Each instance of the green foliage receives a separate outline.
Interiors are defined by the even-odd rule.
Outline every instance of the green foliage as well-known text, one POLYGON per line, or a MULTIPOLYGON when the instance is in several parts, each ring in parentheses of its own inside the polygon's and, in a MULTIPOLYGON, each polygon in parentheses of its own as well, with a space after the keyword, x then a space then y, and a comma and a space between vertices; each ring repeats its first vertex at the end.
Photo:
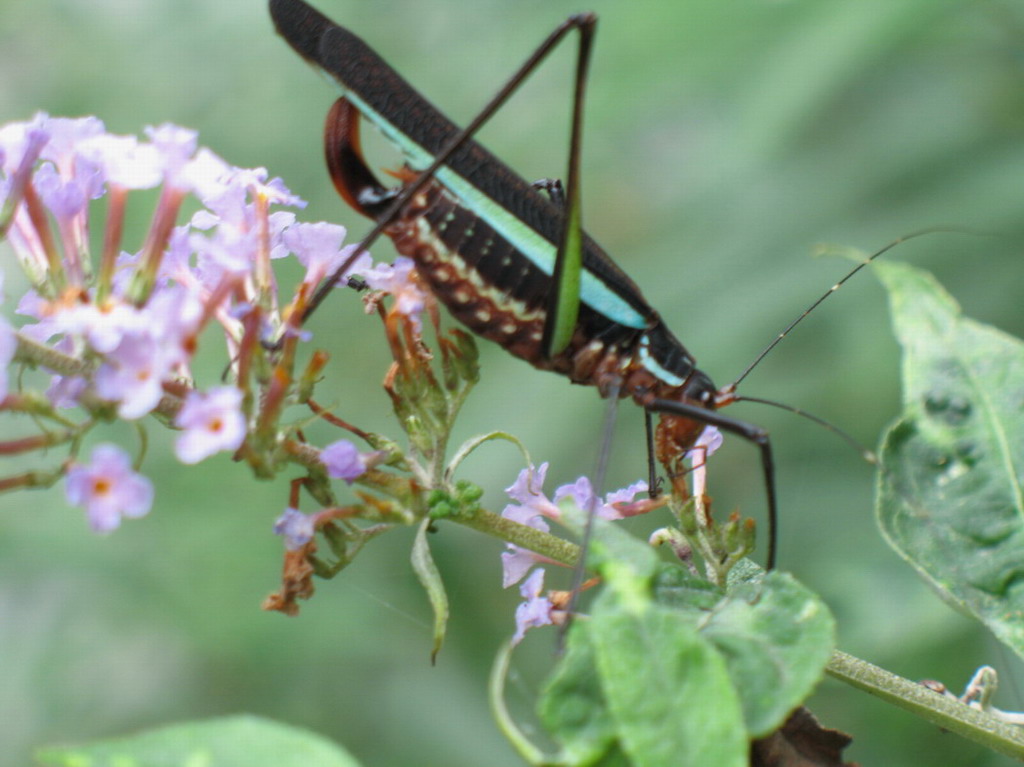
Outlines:
POLYGON ((954 605, 979 619, 1018 654, 1024 656, 1024 413, 1024 342, 961 315, 958 305, 929 274, 900 263, 877 264, 878 273, 889 292, 895 330, 903 351, 903 414, 887 431, 883 441, 877 512, 880 526, 893 547, 954 605))
MULTIPOLYGON (((926 224, 960 222, 1019 234, 1024 155, 1019 3, 921 0, 802 0, 754 3, 593 0, 600 22, 584 152, 585 226, 641 287, 706 369, 722 382, 836 275, 834 265, 807 259, 810 244, 824 240, 870 247, 926 224)), ((284 495, 263 484, 233 481, 236 468, 225 459, 187 473, 172 462, 151 460, 148 468, 163 481, 153 515, 110 539, 93 540, 56 490, 0 502, 0 657, 12 673, 0 692, 0 766, 24 766, 30 744, 129 730, 208 712, 253 710, 330 734, 381 767, 421 763, 425 741, 444 765, 507 767, 521 763, 494 730, 466 675, 486 664, 496 642, 511 631, 512 594, 494 597, 499 545, 473 545, 450 527, 432 540, 435 559, 453 589, 452 635, 437 667, 429 667, 430 615, 417 580, 403 565, 409 548, 382 540, 295 621, 258 612, 257 605, 274 580, 279 544, 268 532, 284 495)), ((128 16, 118 3, 0 3, 0 59, 9 75, 0 94, 3 119, 24 118, 42 106, 54 114, 96 113, 122 133, 170 119, 199 129, 202 141, 238 164, 264 164, 311 201, 310 215, 346 223, 356 235, 366 226, 343 208, 324 176, 318 144, 323 112, 332 97, 273 35, 262 3, 228 4, 151 0, 128 16)), ((869 520, 869 472, 826 434, 752 406, 743 415, 763 420, 776 442, 782 518, 780 563, 825 596, 841 621, 844 646, 913 675, 956 681, 970 663, 993 659, 993 647, 977 627, 944 607, 883 544, 869 520)), ((321 0, 319 5, 364 34, 418 87, 455 118, 464 122, 557 19, 581 7, 576 0, 508 2, 321 0)), ((895 408, 894 366, 876 293, 865 283, 852 285, 819 311, 764 364, 746 392, 798 404, 872 442, 895 408)), ((466 435, 505 427, 516 432, 561 483, 590 468, 601 406, 593 392, 537 371, 484 344, 485 381, 461 428, 466 435)), ((863 764, 1004 766, 1009 762, 833 684, 816 701, 857 736, 849 758, 863 764)), ((973 314, 1020 333, 1020 248, 941 237, 906 253, 934 268, 973 314)), ((484 142, 529 179, 563 168, 567 78, 542 71, 531 90, 495 120, 484 142)), ((394 422, 377 385, 389 355, 377 335, 363 331, 357 302, 339 295, 312 330, 330 340, 346 377, 336 396, 381 432, 394 422)), ((720 506, 756 513, 764 493, 742 448, 711 479, 720 506)), ((622 485, 642 472, 642 420, 623 409, 611 484, 622 485)), ((470 474, 492 494, 515 477, 506 452, 479 452, 470 474)), ((145 226, 151 209, 141 206, 129 215, 145 226)))
POLYGON ((659 565, 652 549, 609 525, 600 525, 595 540, 596 560, 608 587, 595 601, 588 617, 573 622, 566 654, 548 682, 538 707, 539 715, 562 749, 560 757, 566 765, 611 764, 622 755, 635 766, 702 764, 730 767, 746 764, 750 739, 770 734, 808 696, 819 679, 833 649, 834 622, 827 608, 816 596, 785 573, 764 573, 752 565, 723 591, 675 566, 659 565))
POLYGON ((432 660, 436 659, 438 653, 444 640, 450 609, 448 597, 441 575, 433 559, 427 539, 432 522, 429 518, 421 522, 417 531, 411 557, 412 566, 429 599, 434 614, 432 660))
POLYGON ((358 763, 338 746, 310 731, 258 717, 242 715, 224 718, 185 723, 142 732, 128 737, 95 742, 88 745, 46 748, 37 752, 36 758, 40 767, 312 767, 358 767, 358 763))

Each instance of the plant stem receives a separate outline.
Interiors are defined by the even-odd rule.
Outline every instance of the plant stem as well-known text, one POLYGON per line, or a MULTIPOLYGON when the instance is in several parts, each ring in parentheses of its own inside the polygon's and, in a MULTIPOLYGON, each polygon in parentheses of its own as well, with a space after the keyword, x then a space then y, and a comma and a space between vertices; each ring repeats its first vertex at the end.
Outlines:
POLYGON ((993 750, 1020 760, 1024 758, 1024 732, 1018 727, 1004 723, 989 714, 969 706, 955 699, 947 697, 920 684, 894 674, 863 660, 836 650, 825 670, 831 676, 907 710, 945 729, 982 744, 993 750))
POLYGON ((450 519, 513 544, 530 550, 545 557, 568 566, 574 566, 579 559, 580 551, 579 546, 556 536, 502 517, 492 512, 482 509, 478 509, 471 512, 450 517, 450 519))

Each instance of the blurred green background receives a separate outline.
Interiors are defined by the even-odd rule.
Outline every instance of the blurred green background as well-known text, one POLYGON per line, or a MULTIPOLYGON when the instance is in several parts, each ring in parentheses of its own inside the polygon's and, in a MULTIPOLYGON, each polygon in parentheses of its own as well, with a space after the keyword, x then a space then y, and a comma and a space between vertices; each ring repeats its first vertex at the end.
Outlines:
MULTIPOLYGON (((628 2, 590 2, 601 18, 589 98, 584 156, 585 221, 720 385, 736 376, 773 335, 848 268, 844 260, 810 258, 819 242, 872 249, 924 225, 949 224, 999 230, 1003 240, 942 234, 901 246, 893 255, 933 269, 973 316, 1022 335, 1024 167, 1024 4, 1018 0, 668 0, 628 2)), ((447 524, 432 540, 454 602, 448 644, 431 668, 429 611, 406 560, 412 535, 403 531, 375 541, 348 572, 325 584, 297 619, 259 611, 261 598, 276 587, 281 547, 269 528, 287 500, 287 482, 256 483, 223 455, 187 469, 170 458, 167 435, 156 429, 146 472, 158 482, 154 512, 105 539, 94 536, 58 490, 0 497, 0 766, 24 765, 34 744, 95 738, 175 720, 248 710, 315 729, 342 742, 369 766, 520 764, 490 721, 483 687, 493 651, 511 631, 517 594, 500 591, 499 543, 447 524)), ((198 129, 201 141, 238 166, 265 166, 311 203, 303 218, 346 223, 356 237, 368 228, 335 197, 322 166, 319 131, 333 93, 276 36, 259 0, 0 0, 0 120, 24 119, 40 108, 56 115, 98 114, 114 132, 139 133, 144 125, 170 121, 198 129)), ((873 524, 871 469, 834 436, 785 413, 745 404, 730 411, 770 428, 776 445, 782 517, 780 564, 824 596, 838 617, 841 648, 912 678, 939 678, 958 690, 981 662, 1004 670, 999 706, 1024 708, 1013 679, 1017 663, 978 626, 945 606, 882 542, 873 524)), ((455 120, 465 122, 542 37, 577 4, 559 0, 320 0, 320 9, 356 30, 455 120)), ((805 407, 872 445, 898 407, 897 358, 880 289, 867 275, 829 301, 750 377, 743 391, 805 407)), ((592 470, 604 407, 594 391, 538 371, 483 343, 483 381, 467 405, 459 436, 505 428, 523 438, 536 459, 550 461, 549 488, 592 470)), ((828 679, 809 704, 825 723, 856 736, 846 757, 866 765, 1002 765, 1007 761, 828 679)), ((564 175, 571 55, 566 49, 485 130, 483 141, 529 179, 564 175)), ((365 427, 398 435, 379 381, 388 363, 380 329, 349 296, 340 296, 314 323, 317 342, 332 349, 339 414, 365 427)), ((733 439, 712 463, 711 488, 720 514, 736 506, 760 518, 765 503, 755 450, 733 439)), ((471 458, 463 474, 487 488, 486 503, 498 511, 521 462, 511 447, 497 445, 471 458)), ((622 403, 609 487, 644 475, 641 412, 622 403)), ((510 694, 528 725, 527 703, 551 660, 551 637, 539 633, 522 646, 510 694)), ((396 165, 395 155, 374 149, 379 165, 396 165)), ((205 372, 210 386, 221 372, 218 361, 205 372)), ((133 445, 127 429, 110 435, 133 445)))

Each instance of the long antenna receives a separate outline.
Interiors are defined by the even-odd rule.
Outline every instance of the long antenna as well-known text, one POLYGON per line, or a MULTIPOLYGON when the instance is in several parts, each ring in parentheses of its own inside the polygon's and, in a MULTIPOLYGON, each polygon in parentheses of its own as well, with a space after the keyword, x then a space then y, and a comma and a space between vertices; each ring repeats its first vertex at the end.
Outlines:
POLYGON ((733 401, 738 402, 749 402, 772 406, 805 418, 817 424, 834 433, 856 450, 867 463, 878 464, 877 455, 871 450, 863 445, 846 431, 824 419, 800 408, 783 403, 758 397, 737 396, 733 401))
POLYGON ((994 236, 993 233, 964 227, 946 226, 932 226, 908 234, 895 239, 870 255, 850 271, 817 299, 805 310, 785 327, 756 357, 753 361, 731 385, 727 388, 731 390, 736 388, 749 374, 788 334, 822 303, 855 275, 873 261, 898 245, 913 239, 935 233, 955 233, 982 236, 994 236))

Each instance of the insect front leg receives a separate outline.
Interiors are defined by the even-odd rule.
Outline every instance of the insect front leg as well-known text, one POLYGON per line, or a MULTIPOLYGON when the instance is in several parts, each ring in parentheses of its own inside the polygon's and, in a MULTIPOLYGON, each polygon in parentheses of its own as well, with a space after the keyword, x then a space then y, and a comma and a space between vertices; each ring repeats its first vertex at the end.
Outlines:
POLYGON ((774 569, 777 555, 777 502, 773 452, 768 432, 761 427, 741 420, 729 417, 697 404, 663 399, 654 399, 644 405, 649 411, 666 414, 684 419, 688 421, 714 426, 721 430, 735 435, 756 445, 760 452, 763 476, 767 500, 768 546, 766 561, 766 570, 774 569))

